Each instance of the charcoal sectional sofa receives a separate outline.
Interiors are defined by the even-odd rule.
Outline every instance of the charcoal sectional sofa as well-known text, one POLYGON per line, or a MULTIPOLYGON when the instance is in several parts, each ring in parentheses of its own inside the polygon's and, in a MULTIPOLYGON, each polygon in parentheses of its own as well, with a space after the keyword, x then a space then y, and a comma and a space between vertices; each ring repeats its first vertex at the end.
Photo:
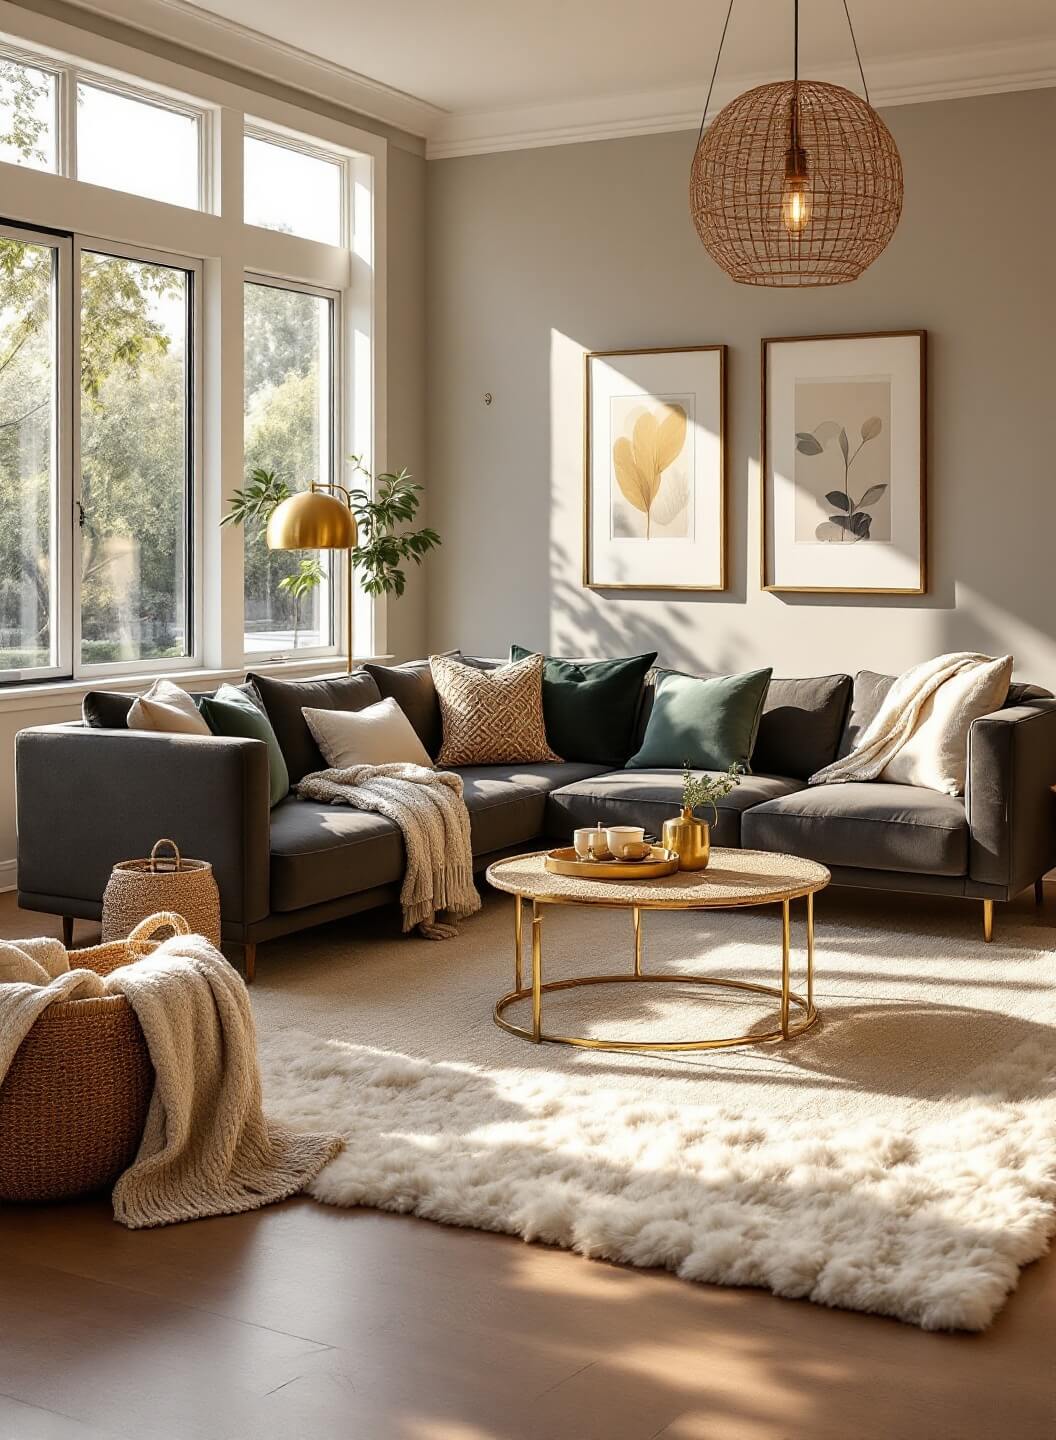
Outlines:
MULTIPOLYGON (((132 698, 102 695, 86 699, 86 721, 24 729, 16 741, 19 905, 67 917, 99 918, 104 887, 114 861, 147 853, 158 836, 172 836, 186 854, 211 860, 220 886, 224 940, 243 947, 247 974, 251 977, 258 942, 397 901, 405 859, 398 827, 379 815, 302 800, 291 794, 269 811, 268 754, 262 741, 129 731, 123 719, 132 698)), ((1056 866, 1056 699, 1038 687, 1014 683, 1004 709, 975 721, 970 732, 966 795, 958 797, 886 782, 809 787, 810 774, 850 748, 883 699, 893 677, 862 673, 770 682, 749 774, 720 805, 713 844, 798 854, 827 864, 836 884, 982 900, 985 936, 990 937, 994 902, 1008 900, 1056 866)), ((614 769, 608 765, 581 762, 462 767, 476 866, 526 846, 569 840, 573 828, 597 822, 640 824, 654 834, 680 804, 681 775, 675 770, 614 769)), ((253 675, 289 766, 291 783, 324 764, 300 713, 302 704, 357 710, 388 694, 397 699, 432 755, 439 751, 441 715, 426 661, 394 667, 368 666, 350 676, 300 683, 253 675)), ((639 705, 638 734, 645 732, 653 683, 647 676, 639 705)))

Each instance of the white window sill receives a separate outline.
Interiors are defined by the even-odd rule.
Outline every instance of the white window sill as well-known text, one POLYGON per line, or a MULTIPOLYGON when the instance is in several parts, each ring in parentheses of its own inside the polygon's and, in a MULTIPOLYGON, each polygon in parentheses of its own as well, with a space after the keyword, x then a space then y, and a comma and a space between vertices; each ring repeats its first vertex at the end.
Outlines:
MULTIPOLYGON (((346 661, 340 654, 295 661, 291 660, 275 661, 247 659, 238 669, 211 669, 167 670, 154 674, 137 672, 130 675, 110 674, 92 679, 56 680, 0 688, 0 713, 78 708, 85 694, 93 690, 111 690, 142 693, 158 678, 164 678, 191 690, 214 688, 225 682, 241 683, 249 669, 281 678, 312 678, 345 673, 346 661)), ((394 659, 392 655, 353 656, 353 664, 383 663, 394 659)))

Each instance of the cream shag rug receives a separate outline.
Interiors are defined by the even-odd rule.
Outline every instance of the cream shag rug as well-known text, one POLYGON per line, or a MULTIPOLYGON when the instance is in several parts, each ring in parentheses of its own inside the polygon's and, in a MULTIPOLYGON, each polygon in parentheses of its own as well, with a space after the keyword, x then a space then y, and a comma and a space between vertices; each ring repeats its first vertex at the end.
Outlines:
MULTIPOLYGON (((1021 903, 999 917, 995 943, 981 943, 979 905, 831 892, 820 898, 818 914, 818 1027, 789 1045, 667 1056, 533 1047, 492 1025, 491 1003, 510 984, 512 906, 493 896, 457 940, 441 946, 398 936, 398 918, 377 915, 276 943, 262 952, 254 992, 269 1113, 300 1128, 341 1131, 348 1145, 309 1188, 318 1199, 339 1206, 367 1205, 559 1245, 589 1256, 671 1270, 689 1280, 767 1288, 776 1294, 897 1317, 925 1328, 983 1329, 1017 1283, 1019 1267, 1042 1255, 1056 1226, 1056 981, 1049 916, 1021 903)), ((544 1027, 626 1036, 651 1030, 684 1039, 773 1023, 765 1001, 667 984, 544 996, 544 1027)), ((772 982, 780 951, 776 911, 645 917, 645 968, 705 970, 772 982)), ((547 978, 630 965, 630 919, 623 914, 561 910, 545 918, 547 978)))

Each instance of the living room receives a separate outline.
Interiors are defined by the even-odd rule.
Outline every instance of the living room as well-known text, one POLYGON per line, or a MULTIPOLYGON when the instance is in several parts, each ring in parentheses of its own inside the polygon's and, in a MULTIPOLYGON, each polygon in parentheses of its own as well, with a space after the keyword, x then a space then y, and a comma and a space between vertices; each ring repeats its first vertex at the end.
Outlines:
POLYGON ((0 1209, 0 1435, 417 1440, 1049 1439, 1056 1431, 1049 1337, 1056 1312, 1056 1114, 1051 966, 1056 917, 1056 635, 1051 606, 1052 134, 1056 125, 1056 15, 1046 2, 716 0, 649 13, 622 2, 539 8, 152 0, 0 0, 0 1209))

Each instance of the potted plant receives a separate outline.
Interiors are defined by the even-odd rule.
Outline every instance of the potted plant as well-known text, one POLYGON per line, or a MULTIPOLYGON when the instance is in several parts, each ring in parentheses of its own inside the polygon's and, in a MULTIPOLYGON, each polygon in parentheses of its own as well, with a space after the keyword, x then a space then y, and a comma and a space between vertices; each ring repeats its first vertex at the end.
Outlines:
POLYGON ((698 818, 694 812, 700 808, 710 808, 715 822, 718 818, 717 803, 735 788, 744 772, 744 767, 736 762, 723 774, 711 777, 702 774, 694 775, 687 764, 683 773, 682 810, 680 816, 664 822, 662 839, 663 847, 679 855, 679 870, 701 870, 707 867, 710 859, 710 823, 698 818))
MULTIPOLYGON (((348 491, 339 486, 329 487, 343 491, 356 522, 359 541, 349 552, 352 569, 361 572, 363 589, 370 594, 391 593, 400 598, 406 587, 405 561, 421 564, 426 553, 441 543, 438 532, 427 527, 414 531, 401 528, 413 519, 419 506, 421 488, 406 469, 373 476, 357 455, 349 458, 354 472, 363 478, 363 486, 348 491)), ((273 512, 295 493, 285 479, 260 466, 252 471, 244 488, 235 490, 220 525, 253 525, 263 533, 273 512)), ((298 637, 300 602, 323 581, 326 573, 314 555, 303 558, 297 571, 281 580, 278 587, 294 600, 294 646, 298 637)))

